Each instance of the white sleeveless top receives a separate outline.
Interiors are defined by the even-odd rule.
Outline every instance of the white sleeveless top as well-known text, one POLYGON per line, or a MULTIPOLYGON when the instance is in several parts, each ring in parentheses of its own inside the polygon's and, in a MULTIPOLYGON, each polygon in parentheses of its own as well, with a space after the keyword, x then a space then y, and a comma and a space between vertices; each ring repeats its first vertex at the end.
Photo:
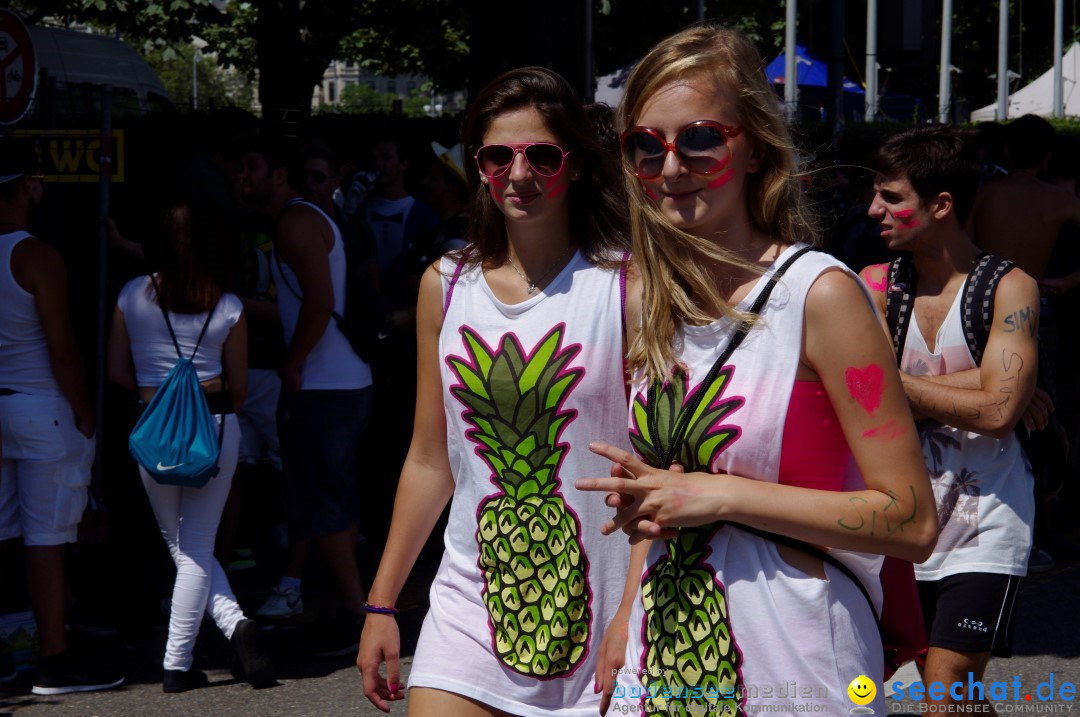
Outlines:
MULTIPOLYGON (((156 296, 150 275, 134 278, 126 284, 119 295, 117 305, 123 314, 131 345, 132 358, 136 373, 136 384, 140 387, 158 387, 177 363, 178 356, 156 296)), ((199 337, 207 320, 207 312, 188 314, 170 312, 169 316, 182 356, 190 359, 198 342, 198 347, 193 363, 200 381, 206 381, 220 376, 222 372, 222 354, 225 341, 243 312, 242 302, 235 294, 224 293, 215 307, 205 334, 199 344, 199 337)))
MULTIPOLYGON (((1012 432, 1000 439, 927 420, 918 422, 919 435, 935 495, 940 533, 932 557, 914 569, 918 580, 934 580, 958 573, 981 572, 1022 576, 1026 574, 1034 517, 1033 474, 1017 438, 1012 432)), ((977 367, 965 340, 960 313, 962 290, 958 292, 938 331, 933 352, 928 349, 913 310, 902 356, 902 370, 914 376, 934 376, 958 372, 977 367)))
MULTIPOLYGON (((853 705, 845 690, 858 675, 881 676, 884 658, 873 611, 859 588, 841 572, 826 564, 827 581, 807 574, 783 561, 774 542, 730 526, 715 524, 681 531, 678 541, 657 541, 652 545, 630 620, 624 673, 618 676, 611 714, 681 714, 679 706, 694 714, 743 714, 762 710, 790 714, 806 711, 846 714, 853 705)), ((825 269, 845 267, 824 253, 812 252, 800 257, 777 283, 759 319, 709 388, 701 416, 687 432, 686 469, 728 473, 774 483, 779 481, 783 430, 801 353, 805 300, 811 285, 825 269)), ((658 395, 657 404, 678 410, 701 383, 734 334, 735 321, 725 318, 704 326, 684 326, 676 340, 678 358, 689 368, 689 389, 680 381, 658 395)), ((652 435, 645 409, 649 387, 640 379, 634 386, 630 428, 634 436, 652 435)), ((880 558, 832 550, 871 590, 880 558)), ((766 284, 764 276, 736 308, 748 311, 766 284)), ((770 275, 804 245, 787 247, 769 270, 770 275)), ((861 478, 851 461, 847 486, 861 488, 861 478)), ((871 705, 877 715, 885 712, 882 692, 871 705)), ((662 436, 669 432, 670 419, 657 422, 662 436)))
MULTIPOLYGON (((366 388, 372 384, 371 369, 353 350, 348 341, 332 317, 319 341, 307 356, 301 368, 301 390, 346 390, 366 388)), ((290 344, 294 336, 302 301, 296 294, 302 295, 299 280, 287 262, 278 259, 275 247, 271 264, 286 345, 290 344)), ((317 206, 303 200, 293 200, 290 205, 301 204, 318 212, 331 228, 334 238, 333 246, 328 256, 334 301, 334 311, 343 316, 346 299, 346 260, 343 241, 336 223, 317 206)))
MULTIPOLYGON (((544 290, 522 303, 508 306, 495 297, 478 267, 462 272, 453 285, 439 339, 449 458, 455 484, 442 561, 430 592, 430 603, 409 678, 410 687, 430 687, 459 694, 515 715, 597 715, 599 696, 593 692, 595 662, 605 629, 620 602, 630 552, 625 534, 602 537, 599 527, 613 515, 601 494, 574 490, 575 479, 609 475, 610 463, 587 449, 589 441, 603 441, 629 449, 624 418, 627 409, 622 357, 621 272, 596 268, 578 253, 544 290)), ((456 267, 450 258, 441 261, 445 297, 456 267)))
POLYGON ((23 230, 0 235, 0 306, 4 306, 0 313, 0 388, 15 390, 21 393, 55 396, 62 394, 52 371, 48 348, 33 294, 26 291, 18 284, 11 269, 11 257, 16 244, 33 236, 23 230))

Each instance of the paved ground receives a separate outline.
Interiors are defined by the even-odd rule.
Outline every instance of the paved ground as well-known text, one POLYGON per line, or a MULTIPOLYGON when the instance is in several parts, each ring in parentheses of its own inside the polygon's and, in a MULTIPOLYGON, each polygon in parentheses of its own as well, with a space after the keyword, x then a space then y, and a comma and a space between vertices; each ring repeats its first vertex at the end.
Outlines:
MULTIPOLYGON (((221 661, 224 644, 207 641, 201 650, 203 664, 218 664, 209 670, 212 686, 180 695, 161 694, 159 663, 164 634, 157 630, 153 638, 115 647, 115 655, 129 670, 129 684, 110 692, 45 698, 29 694, 29 674, 19 680, 12 692, 0 693, 0 717, 64 717, 170 715, 290 716, 315 715, 381 715, 363 696, 359 677, 349 657, 318 661, 303 658, 289 650, 285 640, 273 634, 282 677, 280 686, 258 691, 234 680, 221 661)), ((1053 675, 1058 690, 1064 680, 1080 686, 1080 562, 1069 562, 1046 574, 1029 578, 1023 588, 1017 627, 1017 655, 1011 660, 993 660, 986 679, 1010 682, 1018 675, 1022 686, 1020 703, 1009 700, 1000 713, 1031 709, 1039 713, 1068 713, 1074 704, 1057 699, 1041 704, 1034 689, 1053 675), (1031 693, 1031 703, 1022 698, 1031 693)), ((413 642, 424 610, 417 606, 403 620, 403 633, 413 642)), ((911 702, 886 701, 893 714, 914 714, 911 702)), ((910 666, 892 679, 908 682, 917 678, 910 666)), ((394 706, 393 714, 405 715, 405 705, 394 706)))

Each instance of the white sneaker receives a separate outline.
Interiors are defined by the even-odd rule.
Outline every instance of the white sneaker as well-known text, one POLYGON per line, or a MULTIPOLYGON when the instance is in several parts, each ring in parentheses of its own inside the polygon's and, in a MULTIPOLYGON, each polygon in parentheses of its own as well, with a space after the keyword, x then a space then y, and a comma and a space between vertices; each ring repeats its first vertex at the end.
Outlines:
POLYGON ((271 619, 287 619, 303 613, 303 606, 301 594, 298 589, 283 589, 277 586, 272 589, 271 594, 255 614, 258 618, 271 619))

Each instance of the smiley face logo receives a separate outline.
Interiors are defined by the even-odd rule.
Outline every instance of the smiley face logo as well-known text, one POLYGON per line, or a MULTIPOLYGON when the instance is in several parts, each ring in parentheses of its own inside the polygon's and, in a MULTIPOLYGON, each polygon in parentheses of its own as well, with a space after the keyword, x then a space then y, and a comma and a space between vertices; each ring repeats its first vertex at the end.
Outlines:
POLYGON ((876 695, 876 684, 864 675, 860 675, 849 684, 847 692, 850 699, 857 705, 866 705, 873 701, 876 695))

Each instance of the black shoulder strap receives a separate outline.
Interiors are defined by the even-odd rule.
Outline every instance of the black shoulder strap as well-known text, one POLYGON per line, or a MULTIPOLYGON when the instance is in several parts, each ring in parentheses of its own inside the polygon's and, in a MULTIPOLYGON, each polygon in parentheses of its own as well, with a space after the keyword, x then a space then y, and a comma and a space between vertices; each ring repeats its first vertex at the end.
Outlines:
POLYGON ((903 348, 910 325, 910 321, 916 290, 915 274, 910 256, 902 255, 891 262, 888 269, 886 293, 886 320, 891 331, 893 344, 898 366, 902 363, 903 348))
MULTIPOLYGON (((151 274, 151 281, 154 285, 157 302, 165 321, 165 322, 179 359, 183 358, 181 350, 167 311, 161 303, 159 287, 157 279, 151 274)), ((194 360, 195 356, 208 329, 212 317, 217 306, 216 302, 209 310, 195 347, 190 358, 194 360)))
POLYGON ((977 259, 965 282, 961 308, 964 334, 970 352, 977 366, 981 365, 983 353, 992 327, 995 294, 1001 278, 1015 267, 1014 263, 1002 257, 988 253, 981 253, 977 259))
MULTIPOLYGON (((655 446, 658 453, 660 468, 666 469, 670 466, 682 445, 692 416, 696 413, 706 391, 700 390, 695 392, 689 404, 680 411, 670 444, 666 449, 660 445, 655 446)), ((812 250, 809 245, 799 250, 793 255, 770 276, 748 313, 757 315, 761 313, 778 281, 801 256, 812 250)), ((750 326, 745 322, 740 324, 734 335, 708 372, 701 385, 706 386, 711 384, 749 332, 750 326)), ((652 409, 649 413, 650 430, 653 437, 657 437, 656 443, 659 444, 658 412, 652 409)), ((649 391, 649 406, 657 406, 660 381, 652 381, 649 391)))

